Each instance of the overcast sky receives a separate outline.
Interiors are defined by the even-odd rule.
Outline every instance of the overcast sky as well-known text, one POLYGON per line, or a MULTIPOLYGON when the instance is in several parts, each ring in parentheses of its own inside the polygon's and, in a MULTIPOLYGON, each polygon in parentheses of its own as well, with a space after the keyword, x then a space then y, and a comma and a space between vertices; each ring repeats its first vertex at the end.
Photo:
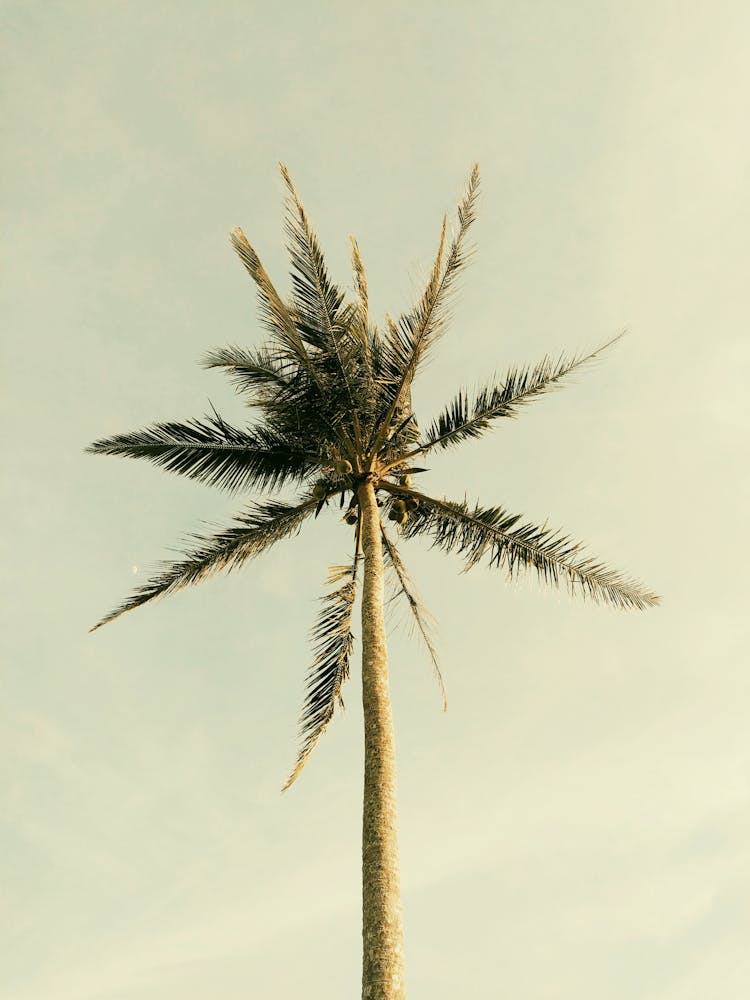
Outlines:
POLYGON ((3 0, 2 397, 5 598, 2 603, 0 997, 4 1000, 288 1000, 349 1000, 359 994, 361 715, 356 668, 340 713, 292 790, 278 794, 294 758, 310 628, 329 565, 347 558, 350 535, 331 513, 251 566, 86 633, 189 532, 231 519, 241 501, 139 463, 82 454, 89 440, 159 421, 203 416, 211 402, 233 421, 246 416, 227 381, 196 363, 210 347, 261 342, 252 285, 227 243, 229 229, 242 224, 277 284, 287 287, 278 160, 288 164, 339 280, 351 288, 347 235, 356 234, 367 267, 375 316, 409 307, 474 160, 483 170, 476 259, 463 280, 452 326, 413 395, 423 425, 457 391, 516 364, 595 346, 627 326, 629 333, 600 363, 483 439, 431 460, 426 491, 506 507, 585 539, 591 551, 664 595, 661 609, 626 613, 578 603, 527 578, 510 587, 503 577, 409 542, 402 553, 437 621, 450 710, 443 716, 428 661, 396 611, 390 647, 397 745, 409 998, 556 1000, 745 1000, 750 988, 750 763, 747 649, 747 443, 750 7, 733 2, 305 3, 3 0))

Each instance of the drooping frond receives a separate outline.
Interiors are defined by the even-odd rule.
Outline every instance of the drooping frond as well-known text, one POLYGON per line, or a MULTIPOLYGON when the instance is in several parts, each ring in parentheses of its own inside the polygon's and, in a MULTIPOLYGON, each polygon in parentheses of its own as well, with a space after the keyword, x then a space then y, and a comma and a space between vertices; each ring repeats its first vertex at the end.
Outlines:
POLYGON ((438 254, 422 297, 414 310, 402 316, 398 323, 390 324, 390 334, 383 348, 383 378, 386 386, 385 395, 387 405, 373 450, 378 451, 410 387, 419 365, 440 334, 447 318, 449 301, 457 279, 467 260, 465 242, 469 229, 475 218, 475 211, 479 190, 479 171, 476 163, 469 178, 464 196, 458 207, 458 229, 451 243, 444 266, 445 221, 443 227, 438 254))
POLYGON ((312 632, 315 658, 306 678, 306 693, 300 721, 301 747, 293 770, 283 785, 282 791, 287 790, 299 776, 319 739, 332 719, 337 701, 343 707, 341 690, 349 675, 349 666, 354 639, 351 630, 351 621, 356 592, 357 569, 360 557, 357 553, 351 565, 330 567, 327 586, 340 585, 322 598, 322 609, 312 632))
POLYGON ((198 583, 210 575, 223 570, 231 571, 249 559, 265 551, 278 541, 298 531, 304 520, 316 509, 317 501, 309 497, 296 505, 271 502, 252 505, 232 526, 215 535, 207 537, 191 536, 192 549, 183 558, 173 563, 166 563, 160 573, 142 585, 127 599, 94 626, 93 631, 112 621, 124 613, 160 597, 198 583))
POLYGON ((506 570, 509 577, 515 577, 521 569, 534 569, 542 581, 556 586, 566 585, 570 592, 621 608, 644 609, 659 604, 659 597, 648 591, 638 582, 584 554, 583 546, 561 532, 520 522, 520 515, 511 515, 501 507, 483 508, 477 505, 471 510, 467 504, 435 499, 416 492, 393 488, 392 492, 415 497, 420 501, 417 509, 412 511, 404 530, 405 537, 428 535, 434 545, 447 552, 455 552, 464 555, 467 570, 487 555, 490 565, 506 570))
POLYGON ((202 420, 156 424, 142 430, 96 441, 86 449, 91 453, 143 458, 167 470, 228 491, 251 488, 274 489, 291 480, 301 481, 319 464, 316 456, 302 453, 286 440, 263 425, 245 431, 234 427, 216 415, 202 420))
POLYGON ((560 386, 564 379, 575 371, 598 358, 624 335, 619 335, 585 355, 563 356, 556 360, 546 357, 537 365, 512 369, 501 384, 484 386, 472 401, 464 391, 460 391, 452 403, 448 405, 427 430, 423 443, 410 456, 426 452, 436 447, 449 448, 469 438, 477 438, 488 428, 492 420, 501 417, 514 417, 521 406, 560 386))
POLYGON ((443 711, 447 711, 447 698, 445 686, 439 665, 436 646, 433 633, 434 621, 431 614, 422 601, 405 566, 395 545, 389 537, 381 522, 381 532, 383 544, 383 553, 386 564, 392 568, 398 582, 398 586, 394 598, 403 595, 409 604, 417 628, 424 642, 433 666, 434 673, 441 692, 443 711))

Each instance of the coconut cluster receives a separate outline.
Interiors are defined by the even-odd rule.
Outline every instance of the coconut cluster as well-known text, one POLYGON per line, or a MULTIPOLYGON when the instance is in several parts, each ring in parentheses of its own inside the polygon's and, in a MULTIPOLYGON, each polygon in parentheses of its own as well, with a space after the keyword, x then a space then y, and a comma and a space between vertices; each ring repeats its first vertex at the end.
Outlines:
MULTIPOLYGON (((327 498, 329 494, 335 490, 336 486, 334 481, 327 477, 323 477, 316 482, 312 489, 312 495, 315 500, 323 500, 327 498)), ((347 459, 336 459, 329 468, 328 471, 328 477, 332 474, 336 480, 349 475, 353 472, 353 466, 347 459)), ((340 483, 337 488, 340 489, 340 483)))
POLYGON ((388 519, 392 521, 396 522, 400 525, 404 525, 408 519, 408 515, 405 501, 398 499, 391 504, 388 514, 388 519))
MULTIPOLYGON (((419 505, 419 500, 414 497, 409 497, 404 499, 398 498, 391 502, 388 513, 388 518, 402 526, 406 524, 410 513, 417 509, 419 505)), ((398 481, 400 486, 409 489, 412 485, 412 477, 408 474, 399 475, 398 481)))
MULTIPOLYGON (((312 487, 312 497, 318 501, 325 501, 333 493, 343 493, 347 485, 336 481, 351 475, 353 471, 352 463, 345 459, 338 459, 329 466, 328 475, 320 479, 312 487)), ((394 498, 387 503, 388 511, 388 519, 402 526, 407 523, 409 516, 419 505, 419 501, 416 497, 394 498)), ((352 484, 353 495, 349 507, 343 517, 346 524, 353 526, 357 524, 359 519, 358 505, 355 491, 352 484)), ((412 487, 412 477, 407 472, 398 476, 397 483, 406 489, 412 487)), ((383 500, 378 495, 377 502, 379 507, 383 507, 383 500)))

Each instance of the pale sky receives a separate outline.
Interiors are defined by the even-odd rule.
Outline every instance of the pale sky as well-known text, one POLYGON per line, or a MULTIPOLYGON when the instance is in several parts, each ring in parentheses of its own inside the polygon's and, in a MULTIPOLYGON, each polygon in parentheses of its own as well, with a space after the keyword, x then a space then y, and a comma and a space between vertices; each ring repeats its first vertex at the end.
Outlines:
POLYGON ((230 419, 247 416, 225 378, 196 364, 210 347, 261 342, 252 286, 228 245, 228 230, 242 224, 277 284, 287 287, 278 160, 288 164, 339 280, 351 288, 347 235, 358 236, 377 317, 409 307, 474 159, 483 171, 476 260, 464 276, 452 326, 413 395, 424 425, 457 390, 517 364, 595 346, 627 326, 629 334, 601 363, 478 442, 431 460, 425 490, 507 507, 566 530, 664 596, 658 611, 626 613, 580 603, 526 578, 516 585, 411 541, 402 553, 437 621, 450 710, 443 716, 429 664, 398 613, 390 648, 398 758, 408 997, 547 1000, 744 1000, 750 993, 750 766, 747 651, 747 443, 750 7, 739 2, 305 3, 3 1, 2 218, 4 599, 2 603, 0 999, 5 1000, 288 1000, 350 1000, 360 992, 361 715, 356 667, 340 713, 290 793, 278 791, 294 759, 310 629, 328 565, 347 558, 350 536, 331 513, 242 572, 136 611, 91 636, 86 631, 189 532, 230 519, 243 502, 137 462, 83 455, 88 441, 157 421, 203 416, 210 400, 230 419))

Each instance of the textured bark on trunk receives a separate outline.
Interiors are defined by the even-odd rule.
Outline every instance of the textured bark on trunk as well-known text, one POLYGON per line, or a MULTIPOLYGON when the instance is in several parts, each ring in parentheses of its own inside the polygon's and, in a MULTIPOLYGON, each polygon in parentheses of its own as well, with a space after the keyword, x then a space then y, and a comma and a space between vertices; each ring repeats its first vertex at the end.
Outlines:
POLYGON ((365 748, 362 859, 363 898, 363 957, 362 1000, 405 1000, 403 937, 397 830, 395 744, 389 690, 384 608, 383 562, 380 520, 373 485, 367 482, 357 490, 362 517, 361 534, 364 556, 364 580, 362 606, 362 681, 365 748))

